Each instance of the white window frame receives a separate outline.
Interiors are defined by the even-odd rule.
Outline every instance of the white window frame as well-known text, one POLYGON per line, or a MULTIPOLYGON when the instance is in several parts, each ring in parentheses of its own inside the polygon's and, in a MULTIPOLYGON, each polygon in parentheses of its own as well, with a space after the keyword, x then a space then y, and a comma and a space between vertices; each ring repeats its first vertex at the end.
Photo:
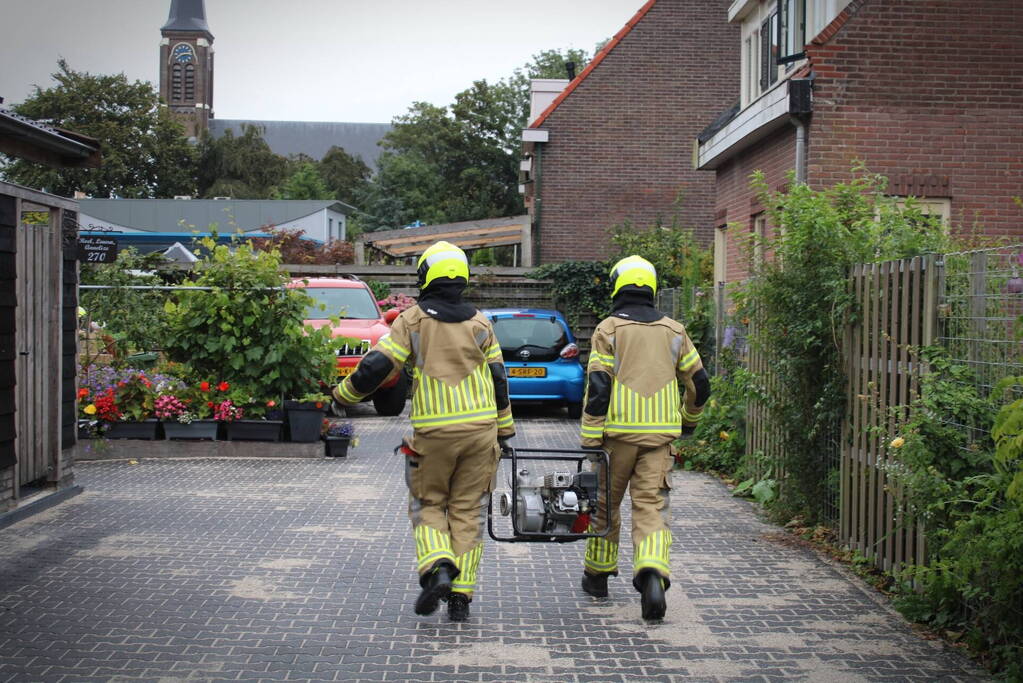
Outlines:
POLYGON ((723 225, 716 228, 714 235, 714 245, 713 260, 714 278, 715 286, 721 283, 727 282, 727 269, 728 261, 727 257, 728 241, 727 225, 723 225))
MULTIPOLYGON (((761 86, 761 75, 763 48, 763 40, 778 41, 780 29, 765 38, 762 34, 762 24, 778 11, 779 0, 771 0, 767 2, 736 3, 735 21, 741 20, 741 107, 745 108, 766 92, 774 88, 805 61, 802 48, 834 20, 852 0, 780 0, 794 10, 797 20, 803 25, 802 38, 798 37, 799 31, 795 32, 797 41, 802 40, 803 44, 793 58, 776 63, 776 70, 766 89, 761 86)), ((779 53, 775 58, 777 62, 782 46, 779 42, 777 47, 779 53)), ((780 27, 780 16, 777 23, 780 27)))

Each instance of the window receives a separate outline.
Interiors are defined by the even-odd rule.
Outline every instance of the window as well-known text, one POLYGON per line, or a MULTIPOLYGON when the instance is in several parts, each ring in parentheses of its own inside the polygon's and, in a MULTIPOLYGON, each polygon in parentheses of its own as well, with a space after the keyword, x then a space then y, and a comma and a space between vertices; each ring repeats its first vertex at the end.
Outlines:
POLYGON ((727 273, 727 226, 723 225, 715 229, 713 253, 714 264, 714 279, 715 285, 726 281, 727 273))
POLYGON ((804 57, 805 37, 806 0, 779 0, 777 25, 778 33, 776 41, 779 47, 777 60, 779 64, 787 64, 798 60, 804 57))
POLYGON ((172 66, 171 77, 171 89, 170 98, 172 102, 181 102, 183 99, 183 91, 182 87, 183 81, 183 65, 177 63, 172 66))
POLYGON ((903 210, 910 208, 919 211, 923 216, 938 219, 945 228, 947 229, 950 224, 951 216, 950 198, 922 198, 894 196, 895 202, 898 209, 903 210))
POLYGON ((185 101, 195 101, 195 68, 193 64, 187 64, 184 68, 184 97, 185 101))
POLYGON ((778 12, 774 11, 761 23, 760 34, 760 91, 763 92, 769 89, 778 79, 778 12))
POLYGON ((380 317, 380 313, 373 298, 368 289, 360 287, 356 288, 337 288, 311 287, 304 290, 315 301, 307 308, 304 320, 324 320, 334 315, 344 318, 355 319, 375 319, 380 317))
POLYGON ((767 223, 765 214, 761 213, 752 217, 751 226, 751 237, 753 241, 753 253, 754 265, 758 266, 762 264, 764 260, 764 244, 766 237, 767 223))

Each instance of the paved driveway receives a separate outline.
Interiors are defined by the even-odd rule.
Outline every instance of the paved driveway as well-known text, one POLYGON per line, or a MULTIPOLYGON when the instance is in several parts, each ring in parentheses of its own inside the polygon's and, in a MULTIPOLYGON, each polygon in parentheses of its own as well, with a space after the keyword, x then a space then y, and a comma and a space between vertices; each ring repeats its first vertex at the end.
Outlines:
MULTIPOLYGON (((76 471, 85 493, 53 509, 0 531, 0 681, 121 680, 722 681, 808 680, 835 681, 978 680, 970 664, 917 635, 855 580, 808 552, 776 541, 778 529, 759 523, 750 504, 732 498, 718 481, 698 474, 676 473, 673 501, 674 575, 665 624, 648 627, 639 618, 638 595, 624 576, 612 582, 610 599, 594 600, 578 589, 583 545, 488 544, 470 622, 452 625, 442 609, 430 617, 416 617, 411 608, 416 592, 401 463, 390 452, 407 426, 401 418, 362 417, 355 420, 362 444, 344 460, 169 460, 81 463, 76 471)), ((519 420, 519 446, 573 447, 576 426, 567 421, 532 417, 519 420)))

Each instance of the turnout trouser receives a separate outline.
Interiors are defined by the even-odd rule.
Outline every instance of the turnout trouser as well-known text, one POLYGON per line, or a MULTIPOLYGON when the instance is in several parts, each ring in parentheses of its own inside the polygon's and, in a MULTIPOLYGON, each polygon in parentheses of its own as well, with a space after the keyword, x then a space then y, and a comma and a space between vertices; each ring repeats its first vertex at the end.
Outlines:
POLYGON ((419 457, 406 457, 407 482, 410 494, 408 508, 416 544, 417 568, 421 577, 427 574, 441 561, 449 561, 457 567, 459 574, 452 584, 452 591, 472 596, 483 548, 483 535, 488 499, 500 457, 496 424, 480 424, 478 430, 460 430, 454 434, 434 433, 416 433, 412 445, 419 457))
POLYGON ((597 530, 605 528, 608 511, 610 512, 610 530, 606 538, 588 538, 584 562, 585 570, 589 574, 609 573, 617 575, 621 517, 619 508, 628 487, 632 502, 632 534, 634 549, 634 576, 647 569, 654 570, 669 584, 670 568, 669 553, 672 542, 670 527, 670 473, 673 463, 668 444, 652 447, 640 446, 605 436, 604 447, 610 454, 611 472, 611 500, 609 505, 605 498, 604 470, 600 468, 599 506, 591 528, 597 530))

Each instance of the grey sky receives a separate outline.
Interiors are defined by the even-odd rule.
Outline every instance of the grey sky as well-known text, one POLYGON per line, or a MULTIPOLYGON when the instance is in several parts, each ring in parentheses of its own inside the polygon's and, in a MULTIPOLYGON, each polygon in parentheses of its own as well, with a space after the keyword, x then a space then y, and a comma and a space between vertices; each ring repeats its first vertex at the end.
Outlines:
MULTIPOLYGON (((417 100, 443 105, 478 77, 494 80, 507 76, 541 50, 574 47, 592 52, 596 43, 615 34, 642 5, 644 0, 519 0, 206 0, 206 10, 216 53, 214 108, 217 118, 326 121, 387 122, 417 100)), ((159 28, 166 20, 171 0, 0 0, 0 94, 8 105, 22 101, 36 84, 47 88, 60 55, 75 69, 98 73, 125 73, 128 78, 157 82, 159 28)))

